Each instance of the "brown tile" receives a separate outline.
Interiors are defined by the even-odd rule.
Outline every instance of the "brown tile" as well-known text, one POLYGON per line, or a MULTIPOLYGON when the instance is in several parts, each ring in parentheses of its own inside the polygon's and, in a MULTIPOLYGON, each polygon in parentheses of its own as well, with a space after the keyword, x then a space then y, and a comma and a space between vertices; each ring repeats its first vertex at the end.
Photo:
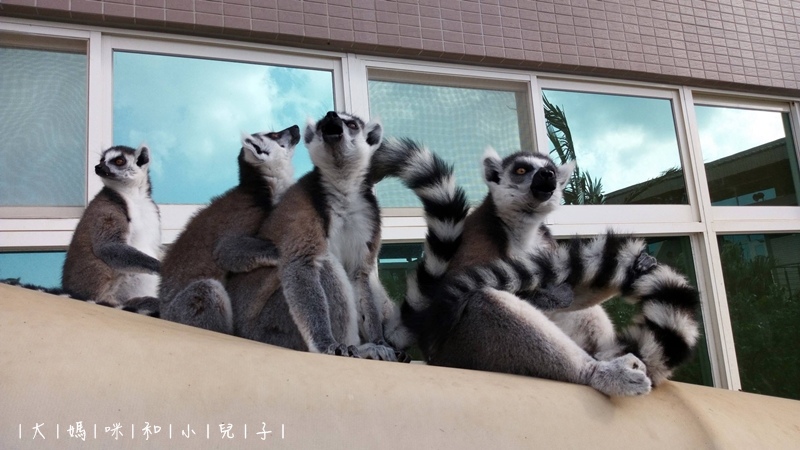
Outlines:
POLYGON ((279 31, 278 26, 278 22, 273 20, 267 20, 251 19, 251 28, 253 33, 271 34, 275 34, 279 31))
POLYGON ((193 0, 166 0, 165 7, 169 10, 194 11, 194 4, 193 0))
MULTIPOLYGON (((164 9, 165 7, 165 0, 136 0, 134 5, 139 6, 159 8, 164 9)), ((71 2, 74 6, 75 1, 71 0, 71 2)))
POLYGON ((167 23, 174 26, 178 26, 187 24, 194 25, 194 13, 190 11, 174 10, 168 9, 165 11, 166 15, 165 17, 167 23))
POLYGON ((329 25, 332 30, 336 29, 348 31, 353 31, 353 20, 344 18, 329 17, 329 25))
POLYGON ((225 3, 223 7, 223 14, 226 18, 230 16, 234 17, 245 18, 250 18, 251 14, 250 7, 242 5, 225 3))
POLYGON ((323 27, 328 28, 328 17, 323 15, 313 14, 307 13, 303 15, 304 25, 309 26, 323 27))
POLYGON ((73 14, 73 16, 77 16, 77 14, 81 14, 89 16, 98 16, 102 14, 102 3, 97 1, 81 0, 71 0, 70 4, 70 8, 73 14))
POLYGON ((215 14, 221 15, 223 12, 223 4, 217 1, 199 0, 195 0, 194 4, 195 6, 195 11, 200 13, 215 14))
POLYGON ((103 14, 107 20, 113 18, 134 18, 134 5, 119 4, 106 2, 103 5, 103 14))
POLYGON ((251 10, 251 18, 254 19, 270 21, 277 21, 278 17, 277 9, 269 8, 264 8, 252 7, 251 10))

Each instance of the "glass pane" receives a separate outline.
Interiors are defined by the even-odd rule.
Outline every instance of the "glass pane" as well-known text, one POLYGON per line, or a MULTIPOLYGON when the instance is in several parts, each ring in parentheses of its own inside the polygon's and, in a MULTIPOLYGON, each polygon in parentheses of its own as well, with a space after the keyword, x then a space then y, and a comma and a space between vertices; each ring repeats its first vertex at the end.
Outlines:
POLYGON ((679 151, 671 101, 666 99, 552 90, 544 90, 545 115, 547 122, 548 134, 552 147, 549 154, 558 162, 576 160, 578 167, 563 196, 567 204, 688 204, 679 151))
POLYGON ((800 248, 800 234, 759 234, 722 236, 718 238, 727 297, 742 387, 744 391, 800 400, 800 348, 798 344, 800 340, 800 248))
POLYGON ((8 252, 6 253, 0 253, 0 280, 7 279, 14 279, 19 278, 22 283, 33 284, 49 288, 59 288, 61 285, 61 274, 66 252, 8 252))
MULTIPOLYGON (((650 237, 646 238, 649 254, 657 258, 660 263, 667 264, 686 276, 693 286, 697 285, 695 272, 693 263, 691 246, 689 238, 685 236, 676 236, 674 237, 650 237)), ((672 378, 672 380, 701 385, 713 386, 712 373, 704 331, 701 326, 701 334, 695 349, 692 359, 676 370, 672 378)), ((635 306, 628 304, 618 297, 607 302, 603 306, 609 314, 617 329, 622 329, 631 323, 631 319, 635 313, 635 306)), ((698 318, 702 317, 702 313, 699 307, 696 313, 698 318)))
POLYGON ((0 167, 0 206, 83 206, 85 202, 87 111, 87 58, 85 54, 21 48, 5 48, 0 44, 0 145, 2 160, 0 167))
MULTIPOLYGON (((237 156, 241 145, 241 134, 265 131, 276 131, 296 124, 303 128, 308 117, 317 118, 334 109, 332 72, 328 71, 293 68, 234 62, 122 52, 115 52, 113 89, 114 107, 114 144, 136 146, 146 142, 151 148, 152 163, 150 167, 154 198, 158 203, 181 204, 200 204, 234 186, 238 180, 237 156)), ((296 178, 311 169, 310 157, 301 142, 295 152, 294 162, 296 178)))
POLYGON ((712 204, 718 206, 747 206, 751 205, 788 206, 798 205, 798 167, 788 113, 739 109, 713 106, 696 106, 696 114, 702 151, 712 204))
MULTIPOLYGON (((407 137, 422 142, 455 167, 455 173, 459 184, 464 187, 471 203, 478 204, 487 193, 480 161, 487 146, 493 146, 502 156, 522 149, 531 150, 531 121, 525 92, 521 92, 414 84, 371 80, 368 85, 371 117, 380 119, 385 129, 386 136, 407 137)), ((383 207, 422 207, 414 194, 394 179, 389 179, 377 185, 378 197, 383 207)))

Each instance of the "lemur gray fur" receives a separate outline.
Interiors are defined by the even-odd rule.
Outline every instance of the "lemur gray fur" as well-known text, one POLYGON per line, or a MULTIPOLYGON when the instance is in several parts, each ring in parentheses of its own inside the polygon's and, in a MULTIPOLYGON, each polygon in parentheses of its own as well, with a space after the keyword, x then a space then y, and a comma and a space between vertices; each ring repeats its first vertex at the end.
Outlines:
POLYGON ((246 272, 262 266, 277 264, 277 250, 272 243, 255 237, 260 227, 283 194, 293 182, 293 169, 291 160, 300 137, 299 127, 295 125, 280 131, 259 133, 243 136, 241 149, 238 156, 239 184, 222 195, 213 199, 208 206, 197 213, 168 250, 162 264, 159 296, 161 303, 161 316, 165 319, 214 331, 232 334, 234 330, 231 302, 224 286, 229 272, 246 272))
POLYGON ((143 145, 136 149, 124 146, 114 146, 104 151, 94 172, 101 177, 104 187, 88 205, 77 226, 68 249, 62 272, 62 288, 70 297, 125 309, 135 309, 141 313, 155 313, 161 250, 161 234, 159 209, 153 201, 149 173, 149 149, 143 145))
MULTIPOLYGON (((692 308, 697 305, 697 293, 683 278, 664 266, 654 268, 655 260, 645 254, 642 241, 607 234, 587 244, 575 239, 569 246, 558 246, 544 223, 544 217, 559 205, 563 189, 573 169, 572 165, 557 167, 547 156, 520 152, 501 160, 494 151, 488 151, 484 158, 485 178, 490 191, 483 203, 467 217, 464 202, 455 199, 438 209, 443 213, 434 221, 426 214, 429 223, 424 256, 409 284, 406 301, 403 305, 403 322, 417 337, 428 362, 434 364, 533 375, 590 385, 609 395, 633 395, 649 392, 652 382, 659 383, 686 358, 697 339, 697 325, 692 308), (618 293, 627 293, 640 304, 642 312, 636 323, 617 340, 612 325, 599 303, 618 293), (568 307, 549 312, 536 305, 555 299, 567 288, 574 289, 574 297, 566 298, 568 307), (527 282, 513 281, 515 276, 539 275, 527 282), (548 293, 543 297, 535 292, 544 285, 548 293), (647 361, 647 367, 636 357, 624 351, 631 351, 647 361), (506 270, 503 260, 519 271, 506 270)), ((396 146, 387 150, 395 154, 393 164, 414 166, 408 146, 396 146)), ((446 204, 456 188, 452 187, 438 197, 446 204)))
POLYGON ((259 232, 258 237, 273 241, 281 254, 279 268, 264 268, 230 276, 227 286, 233 306, 235 333, 240 336, 285 347, 319 353, 395 361, 408 359, 405 354, 397 352, 385 342, 383 310, 390 301, 378 278, 377 259, 380 246, 380 213, 368 172, 371 155, 381 142, 382 128, 378 122, 365 122, 354 115, 330 111, 317 122, 309 121, 304 133, 304 140, 314 166, 313 170, 298 180, 285 194, 259 232))

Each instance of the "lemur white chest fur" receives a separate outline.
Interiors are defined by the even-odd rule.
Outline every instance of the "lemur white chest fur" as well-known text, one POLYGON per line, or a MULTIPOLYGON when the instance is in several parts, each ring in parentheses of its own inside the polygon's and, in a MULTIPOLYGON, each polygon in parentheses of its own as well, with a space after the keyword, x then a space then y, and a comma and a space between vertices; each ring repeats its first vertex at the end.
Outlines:
POLYGON ((371 215, 373 206, 369 204, 360 192, 359 186, 353 186, 344 192, 337 189, 333 189, 329 186, 331 213, 329 235, 329 253, 341 263, 350 278, 355 277, 355 272, 365 266, 365 261, 368 250, 366 243, 373 235, 371 215))
POLYGON ((125 200, 128 208, 129 224, 129 233, 127 239, 127 244, 148 255, 158 259, 161 257, 161 233, 159 211, 147 192, 139 189, 122 190, 120 193, 125 200))

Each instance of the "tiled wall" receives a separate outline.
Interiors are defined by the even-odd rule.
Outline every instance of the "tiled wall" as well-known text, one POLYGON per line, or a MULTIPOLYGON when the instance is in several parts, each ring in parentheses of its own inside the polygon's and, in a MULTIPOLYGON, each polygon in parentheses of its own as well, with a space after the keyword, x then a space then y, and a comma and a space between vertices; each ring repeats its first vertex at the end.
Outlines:
POLYGON ((5 15, 225 37, 235 39, 375 54, 396 55, 508 67, 640 79, 800 95, 800 0, 791 0, 451 0, 0 0, 0 15, 5 15))

